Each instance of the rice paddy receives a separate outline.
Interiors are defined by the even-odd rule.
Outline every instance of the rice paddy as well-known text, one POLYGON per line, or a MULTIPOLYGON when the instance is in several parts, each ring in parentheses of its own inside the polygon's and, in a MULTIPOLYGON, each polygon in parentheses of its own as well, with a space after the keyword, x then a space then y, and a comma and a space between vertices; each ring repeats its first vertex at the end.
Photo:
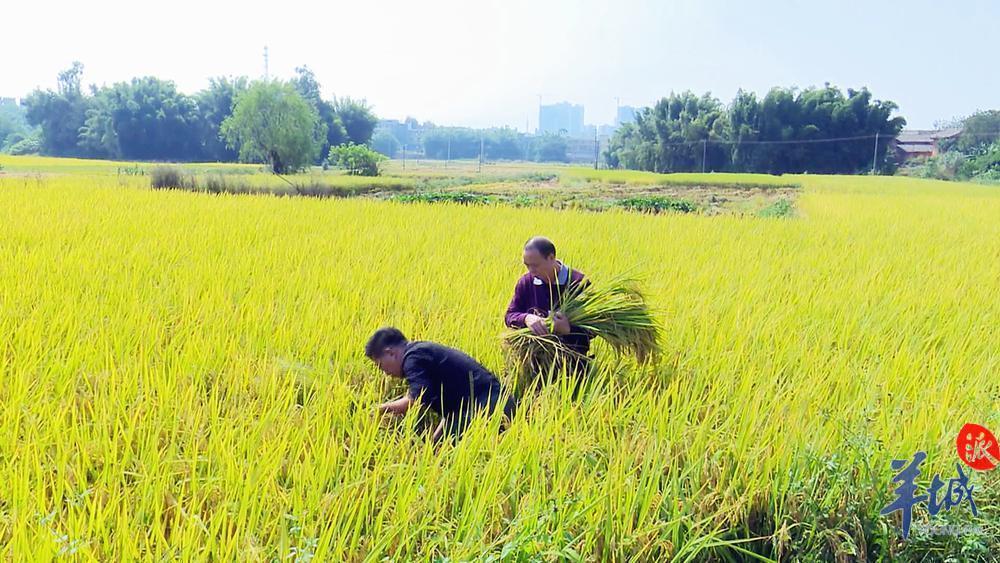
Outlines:
MULTIPOLYGON (((956 509, 950 514, 982 529, 975 537, 899 537, 898 522, 877 512, 892 498, 889 461, 928 451, 924 476, 955 473, 954 439, 965 421, 1000 429, 1000 191, 995 187, 894 178, 804 176, 776 179, 726 179, 743 184, 790 181, 801 186, 794 217, 764 218, 747 215, 641 214, 350 199, 318 199, 151 190, 147 179, 84 162, 77 171, 7 158, 0 179, 0 471, 0 551, 6 559, 294 561, 809 560, 920 560, 929 553, 989 561, 1000 546, 1000 471, 974 474, 979 518, 956 509), (560 258, 598 282, 630 271, 662 324, 661 353, 644 365, 597 344, 598 374, 576 400, 556 383, 532 398, 502 435, 495 419, 478 421, 458 444, 435 447, 410 414, 401 422, 380 419, 373 407, 402 390, 363 357, 364 340, 377 326, 395 325, 411 338, 432 340, 465 350, 509 382, 503 354, 503 312, 520 273, 522 242, 539 233, 555 240, 560 258)), ((589 177, 593 171, 568 169, 567 176, 589 177)))

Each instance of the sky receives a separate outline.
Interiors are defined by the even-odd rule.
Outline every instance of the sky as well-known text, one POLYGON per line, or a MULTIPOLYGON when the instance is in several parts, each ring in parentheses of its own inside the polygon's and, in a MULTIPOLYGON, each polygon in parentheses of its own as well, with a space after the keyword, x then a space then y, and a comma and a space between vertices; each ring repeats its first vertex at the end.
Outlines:
POLYGON ((645 106, 674 91, 710 92, 728 104, 739 88, 763 94, 773 86, 820 86, 828 82, 843 89, 867 86, 876 98, 896 101, 910 128, 929 128, 938 121, 1000 107, 1000 76, 995 65, 1000 4, 997 0, 903 1, 681 0, 487 0, 241 1, 60 0, 48 2, 12 1, 0 5, 3 45, 0 60, 0 97, 22 97, 35 88, 55 88, 57 73, 77 60, 84 64, 84 84, 110 84, 146 74, 174 81, 183 92, 192 93, 206 86, 211 76, 264 75, 264 46, 268 47, 270 77, 291 78, 296 67, 306 65, 314 71, 326 97, 343 96, 366 99, 380 117, 398 119, 408 116, 442 125, 507 126, 534 131, 537 126, 538 104, 565 101, 584 105, 587 124, 613 123, 616 105, 645 106))

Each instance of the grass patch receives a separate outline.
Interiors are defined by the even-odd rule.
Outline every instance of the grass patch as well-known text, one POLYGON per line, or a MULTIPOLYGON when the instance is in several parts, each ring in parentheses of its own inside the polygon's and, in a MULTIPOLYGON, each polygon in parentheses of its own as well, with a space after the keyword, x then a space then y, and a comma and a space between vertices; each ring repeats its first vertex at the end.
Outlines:
POLYGON ((496 196, 492 196, 467 192, 452 191, 448 192, 422 192, 396 195, 391 197, 392 200, 407 203, 446 203, 469 204, 488 204, 495 203, 499 200, 496 196))
POLYGON ((664 196, 641 196, 627 198, 615 201, 614 205, 628 210, 649 213, 675 212, 686 213, 691 213, 698 210, 698 206, 690 201, 664 196))
POLYGON ((767 218, 790 217, 794 214, 794 207, 792 202, 788 199, 780 199, 761 209, 757 212, 757 216, 767 218))
POLYGON ((799 187, 800 183, 787 177, 762 174, 708 173, 683 173, 661 174, 652 172, 628 170, 597 170, 580 167, 569 167, 559 172, 560 178, 566 183, 579 182, 618 185, 660 185, 705 186, 751 187, 758 188, 799 187))

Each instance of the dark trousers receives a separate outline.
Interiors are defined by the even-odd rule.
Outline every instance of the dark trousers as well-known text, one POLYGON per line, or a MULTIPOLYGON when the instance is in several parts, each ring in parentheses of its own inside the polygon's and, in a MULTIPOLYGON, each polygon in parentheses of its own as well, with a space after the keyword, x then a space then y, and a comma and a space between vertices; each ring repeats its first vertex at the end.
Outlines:
MULTIPOLYGON (((482 411, 487 415, 491 415, 499 405, 503 394, 503 389, 499 382, 495 381, 486 389, 482 391, 473 398, 472 408, 463 408, 456 412, 447 413, 442 417, 444 421, 444 434, 456 440, 462 435, 477 414, 482 411)), ((516 400, 511 396, 507 396, 502 407, 502 412, 508 420, 514 416, 516 409, 516 400)), ((501 433, 504 427, 501 426, 501 433)))
POLYGON ((590 343, 591 339, 590 335, 576 329, 568 334, 559 336, 560 341, 576 354, 566 362, 568 369, 569 375, 573 377, 578 385, 589 373, 593 359, 590 349, 590 343))

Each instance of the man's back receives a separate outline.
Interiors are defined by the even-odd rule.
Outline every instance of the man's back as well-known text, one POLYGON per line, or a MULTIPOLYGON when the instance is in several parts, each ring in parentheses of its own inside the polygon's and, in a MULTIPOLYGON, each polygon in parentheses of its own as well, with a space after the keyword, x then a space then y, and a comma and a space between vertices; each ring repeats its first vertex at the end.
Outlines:
POLYGON ((415 399, 419 397, 426 406, 443 415, 457 412, 460 408, 469 409, 474 398, 489 392, 499 382, 492 373, 470 356, 459 350, 428 341, 414 341, 407 344, 403 357, 403 373, 410 389, 410 396, 415 399))

